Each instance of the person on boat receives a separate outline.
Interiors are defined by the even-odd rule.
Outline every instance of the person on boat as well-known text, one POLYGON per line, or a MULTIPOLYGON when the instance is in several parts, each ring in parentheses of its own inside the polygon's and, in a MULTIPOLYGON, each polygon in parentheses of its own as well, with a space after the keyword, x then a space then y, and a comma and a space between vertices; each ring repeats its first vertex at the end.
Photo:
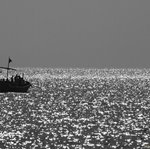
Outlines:
POLYGON ((23 79, 20 75, 18 79, 19 85, 23 85, 23 79))
POLYGON ((18 75, 16 74, 17 75, 13 78, 13 82, 17 85, 18 85, 18 75))
POLYGON ((17 74, 14 78, 14 80, 15 84, 20 85, 24 85, 24 80, 21 76, 17 74))
POLYGON ((6 80, 7 84, 9 81, 8 77, 6 80))
POLYGON ((14 76, 11 77, 11 81, 13 84, 14 80, 14 76))
POLYGON ((16 82, 19 78, 19 77, 17 73, 15 77, 14 78, 16 82))

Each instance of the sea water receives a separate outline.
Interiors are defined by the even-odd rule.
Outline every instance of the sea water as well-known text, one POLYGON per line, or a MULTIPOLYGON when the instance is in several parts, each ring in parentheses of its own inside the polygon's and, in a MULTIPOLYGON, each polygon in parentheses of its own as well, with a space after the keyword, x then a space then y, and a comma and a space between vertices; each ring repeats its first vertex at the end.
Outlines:
MULTIPOLYGON (((128 148, 150 148, 150 114, 149 116, 150 108, 150 69, 82 69, 78 68, 74 69, 72 68, 68 69, 60 68, 18 68, 18 73, 23 72, 26 79, 31 82, 33 86, 29 89, 28 93, 0 93, 0 148, 79 148, 128 148)), ((4 71, 1 76, 2 77, 6 76, 4 71)), ((9 72, 11 76, 15 72, 9 72)))

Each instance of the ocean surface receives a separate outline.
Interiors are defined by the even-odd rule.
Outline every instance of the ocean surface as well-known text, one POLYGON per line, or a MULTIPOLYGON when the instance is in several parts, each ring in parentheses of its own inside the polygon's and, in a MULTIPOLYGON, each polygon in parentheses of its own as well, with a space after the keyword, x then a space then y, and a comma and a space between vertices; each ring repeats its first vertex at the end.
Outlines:
MULTIPOLYGON (((114 148, 150 148, 150 69, 83 69, 75 68, 77 69, 49 68, 18 68, 18 74, 24 73, 24 77, 31 82, 33 86, 30 88, 28 93, 0 93, 0 148, 40 148, 75 148, 89 148, 87 149, 94 148, 107 148, 105 149, 114 148)), ((6 72, 1 72, 0 77, 2 78, 6 76, 6 72)), ((16 72, 9 72, 11 77, 16 72)))

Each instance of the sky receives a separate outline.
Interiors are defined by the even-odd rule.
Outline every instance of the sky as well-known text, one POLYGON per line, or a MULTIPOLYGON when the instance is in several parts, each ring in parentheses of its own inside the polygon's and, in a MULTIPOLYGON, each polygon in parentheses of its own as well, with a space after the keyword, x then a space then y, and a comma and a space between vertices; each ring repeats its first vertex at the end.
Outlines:
POLYGON ((9 55, 13 62, 9 65, 12 67, 34 67, 79 68, 150 68, 150 8, 150 0, 0 0, 0 65, 6 67, 9 55))

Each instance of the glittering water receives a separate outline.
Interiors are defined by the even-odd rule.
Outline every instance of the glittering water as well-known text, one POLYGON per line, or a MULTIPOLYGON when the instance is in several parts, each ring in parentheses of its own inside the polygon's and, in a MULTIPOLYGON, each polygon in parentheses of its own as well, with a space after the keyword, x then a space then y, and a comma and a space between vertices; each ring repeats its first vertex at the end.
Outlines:
POLYGON ((25 72, 25 77, 33 84, 28 93, 24 94, 14 93, 8 93, 0 94, 0 148, 89 148, 150 148, 150 76, 150 70, 146 69, 138 70, 140 69, 110 69, 112 70, 104 69, 100 70, 94 69, 59 69, 35 68, 33 69, 25 68, 19 70, 25 72))

